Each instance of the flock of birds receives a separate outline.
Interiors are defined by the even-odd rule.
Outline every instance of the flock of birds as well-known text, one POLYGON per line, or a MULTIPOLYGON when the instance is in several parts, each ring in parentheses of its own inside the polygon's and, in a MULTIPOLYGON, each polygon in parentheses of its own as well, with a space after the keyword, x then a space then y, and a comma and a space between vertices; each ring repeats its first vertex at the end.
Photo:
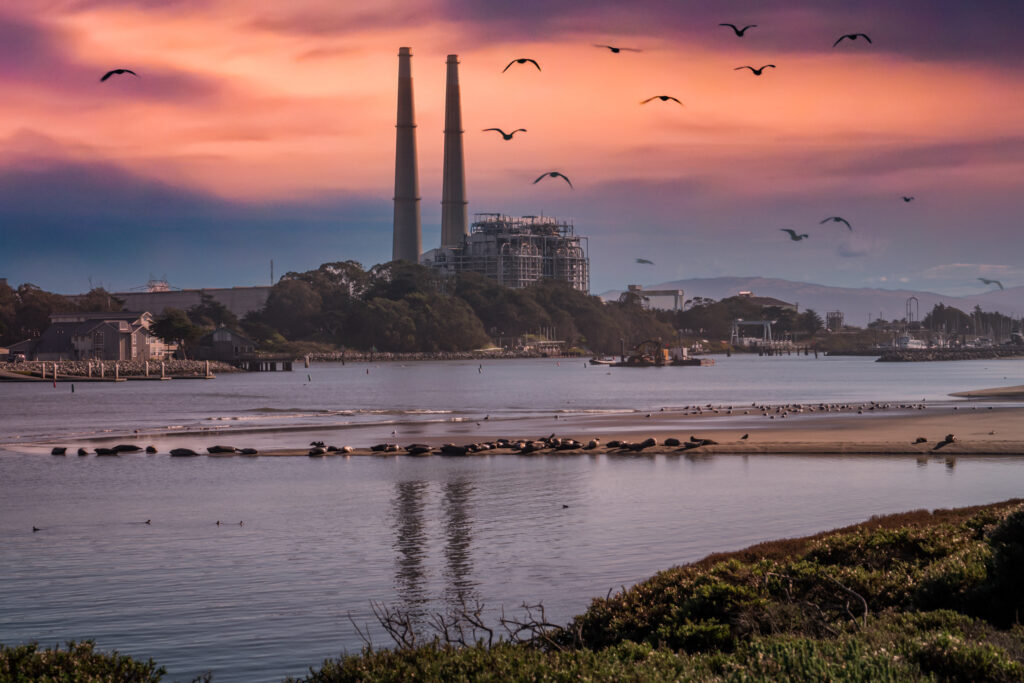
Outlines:
MULTIPOLYGON (((532 65, 538 72, 542 71, 540 64, 535 58, 521 57, 512 60, 503 68, 502 73, 506 72, 515 65, 532 65)), ((619 54, 625 52, 643 52, 639 48, 616 46, 605 44, 593 44, 596 48, 609 50, 612 54, 619 54)), ((647 104, 655 100, 663 102, 673 102, 681 106, 686 106, 676 96, 660 94, 642 100, 639 104, 647 104)), ((740 27, 731 23, 720 23, 719 26, 730 28, 738 38, 743 38, 749 29, 756 28, 757 24, 750 24, 740 27)), ((837 46, 844 40, 854 41, 862 38, 872 44, 870 37, 863 33, 851 33, 842 35, 833 43, 833 47, 837 46)), ((573 190, 574 187, 570 179, 560 171, 551 171, 543 174, 533 181, 534 184, 547 177, 562 178, 573 190)), ((766 64, 759 67, 747 65, 737 66, 734 70, 749 69, 754 76, 761 76, 766 68, 778 68, 773 64, 766 64)), ((516 132, 528 132, 522 128, 517 129, 510 133, 505 133, 501 128, 483 128, 484 132, 497 131, 505 141, 511 140, 516 132)), ((807 237, 807 235, 797 236, 795 232, 790 230, 791 239, 798 241, 807 237)), ((905 201, 909 201, 913 198, 903 197, 905 201)))
MULTIPOLYGON (((837 47, 844 41, 856 41, 862 39, 870 44, 874 43, 866 33, 848 33, 838 37, 833 44, 833 48, 837 47)), ((539 71, 543 70, 536 59, 521 57, 510 61, 501 72, 504 73, 515 65, 531 65, 539 71)), ((731 29, 737 38, 743 38, 750 29, 757 28, 757 24, 748 24, 741 27, 731 23, 720 23, 719 26, 731 29)), ((662 102, 673 102, 681 106, 685 106, 680 99, 672 95, 660 94, 642 100, 640 104, 644 105, 656 100, 662 102)), ((560 171, 549 171, 538 176, 533 182, 535 184, 546 178, 562 178, 571 188, 575 189, 570 178, 560 171)), ((769 68, 774 69, 778 66, 768 63, 758 67, 746 65, 734 67, 736 71, 747 69, 758 78, 769 68)), ((594 44, 594 47, 607 50, 614 54, 625 52, 641 52, 641 49, 603 44, 594 44)), ((799 233, 791 228, 779 229, 788 235, 791 241, 797 242, 810 238, 809 233, 799 233)), ((527 131, 521 127, 507 134, 501 128, 485 128, 484 132, 498 132, 505 141, 512 140, 515 133, 527 131)), ((840 216, 832 216, 821 220, 820 225, 830 221, 844 223, 851 232, 853 229, 849 221, 840 216)), ((638 258, 636 263, 654 265, 651 260, 638 258)), ((913 201, 915 197, 903 195, 902 199, 906 203, 913 201)))
MULTIPOLYGON (((841 34, 831 46, 836 49, 843 41, 855 42, 861 39, 873 45, 871 38, 864 32, 841 34)), ((534 185, 546 178, 562 179, 570 188, 575 189, 571 179, 561 171, 553 170, 541 174, 533 181, 534 185)), ((539 72, 543 71, 537 59, 521 57, 510 61, 501 72, 505 73, 515 65, 531 65, 539 72)), ((732 23, 722 22, 719 26, 731 29, 737 38, 744 38, 749 30, 757 28, 758 24, 748 24, 741 27, 732 23)), ((114 68, 101 75, 100 82, 104 82, 115 76, 130 75, 138 78, 137 72, 127 68, 114 68)), ((642 100, 639 104, 644 105, 656 100, 662 102, 673 102, 681 106, 685 106, 682 101, 673 95, 659 94, 642 100)), ((483 132, 497 132, 504 141, 511 141, 517 133, 529 132, 524 128, 517 128, 508 133, 497 127, 484 128, 483 132)), ((643 52, 638 48, 617 46, 606 44, 593 44, 596 48, 608 50, 611 54, 620 54, 624 52, 643 52)), ((734 67, 736 71, 747 69, 755 76, 760 77, 767 68, 777 69, 776 64, 765 64, 759 67, 745 65, 734 67)), ((801 233, 789 228, 783 228, 779 231, 786 233, 791 241, 798 242, 809 239, 810 233, 801 233)), ((836 222, 844 224, 850 232, 854 231, 851 224, 846 218, 838 216, 829 216, 818 223, 836 222)), ((1000 281, 978 277, 986 285, 997 284, 1002 291, 1003 285, 1000 281)), ((654 265, 651 260, 638 258, 636 263, 654 265)), ((902 195, 905 204, 914 201, 914 196, 902 195)))

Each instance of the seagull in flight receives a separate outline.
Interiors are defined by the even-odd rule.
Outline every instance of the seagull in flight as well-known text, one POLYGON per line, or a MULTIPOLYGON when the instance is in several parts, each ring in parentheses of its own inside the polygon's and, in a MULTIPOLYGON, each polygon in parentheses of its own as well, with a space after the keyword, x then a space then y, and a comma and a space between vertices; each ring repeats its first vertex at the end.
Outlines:
POLYGON ((528 62, 532 63, 540 72, 541 69, 538 63, 534 59, 528 58, 520 58, 511 61, 503 70, 503 73, 509 69, 513 64, 523 64, 528 62))
POLYGON ((774 64, 766 64, 759 68, 755 68, 751 66, 745 66, 737 67, 733 70, 750 69, 755 76, 760 76, 765 68, 771 67, 772 68, 776 68, 774 64))
POLYGON ((104 82, 114 75, 129 74, 138 77, 138 75, 133 71, 129 69, 121 68, 117 68, 107 72, 100 78, 100 82, 104 82))
POLYGON ((559 177, 565 180, 572 189, 574 188, 569 178, 560 172, 556 171, 552 171, 540 175, 538 178, 533 181, 533 185, 537 183, 544 178, 549 176, 553 178, 559 177))
POLYGON ((624 51, 633 52, 641 52, 642 50, 634 48, 623 47, 619 47, 608 45, 598 44, 594 44, 595 47, 604 48, 609 49, 612 53, 617 54, 624 51))
POLYGON ((781 229, 779 230, 788 233, 792 241, 800 241, 810 236, 807 234, 797 234, 794 230, 790 229, 781 229))
POLYGON ((635 262, 639 264, 643 264, 656 265, 651 260, 644 258, 637 258, 635 262))
POLYGON ((676 98, 672 96, 666 95, 658 95, 646 99, 641 102, 641 104, 645 104, 653 100, 657 99, 663 102, 671 100, 677 103, 681 106, 686 106, 676 98))
POLYGON ((1005 289, 1003 285, 1000 281, 996 280, 979 277, 978 279, 987 285, 995 284, 999 287, 1000 291, 1005 289))
POLYGON ((908 203, 914 200, 916 198, 913 196, 902 196, 903 202, 908 203))
POLYGON ((485 132, 490 131, 496 131, 500 133, 504 140, 511 140, 516 132, 527 132, 526 129, 519 128, 509 133, 505 133, 502 129, 498 128, 490 128, 482 130, 485 132))
POLYGON ((833 45, 833 47, 837 46, 842 40, 847 39, 852 41, 857 40, 858 37, 863 37, 869 44, 873 43, 870 37, 863 33, 852 33, 850 34, 845 34, 841 36, 837 39, 833 45))
POLYGON ((819 224, 823 224, 830 221, 835 222, 840 222, 846 225, 849 230, 852 231, 852 227, 849 222, 845 219, 841 217, 837 216, 832 216, 826 218, 819 222, 819 224))
POLYGON ((745 32, 750 28, 757 27, 757 25, 747 25, 742 28, 739 28, 735 25, 731 23, 720 23, 719 26, 723 26, 732 28, 735 33, 737 37, 744 37, 745 32))

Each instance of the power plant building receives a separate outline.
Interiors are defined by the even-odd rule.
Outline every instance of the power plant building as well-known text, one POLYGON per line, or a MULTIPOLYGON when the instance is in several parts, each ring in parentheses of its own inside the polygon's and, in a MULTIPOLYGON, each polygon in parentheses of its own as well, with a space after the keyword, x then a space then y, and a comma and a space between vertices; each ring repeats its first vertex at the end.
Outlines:
POLYGON ((517 289, 526 287, 542 279, 552 279, 566 282, 579 291, 589 292, 589 260, 586 246, 587 238, 575 234, 573 223, 546 216, 512 217, 494 213, 477 213, 470 232, 459 246, 434 249, 424 253, 419 262, 446 275, 454 275, 464 272, 475 272, 495 280, 505 286, 517 289))
POLYGON ((471 228, 467 230, 466 178, 457 55, 447 55, 441 231, 441 246, 421 254, 421 228, 410 49, 402 46, 399 53, 399 65, 393 239, 393 260, 417 261, 447 276, 469 271, 479 273, 511 288, 523 288, 542 279, 563 280, 579 291, 589 292, 589 262, 586 237, 577 236, 572 223, 545 216, 512 217, 494 213, 477 213, 471 228))

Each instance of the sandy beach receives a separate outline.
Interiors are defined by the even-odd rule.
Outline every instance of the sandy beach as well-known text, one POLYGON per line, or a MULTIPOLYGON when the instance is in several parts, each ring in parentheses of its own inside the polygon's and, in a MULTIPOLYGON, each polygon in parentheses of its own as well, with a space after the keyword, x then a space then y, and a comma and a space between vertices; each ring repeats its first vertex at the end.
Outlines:
MULTIPOLYGON (((538 451, 533 456, 624 452, 604 445, 611 441, 639 442, 647 438, 657 439, 658 444, 638 452, 623 451, 630 454, 684 454, 691 456, 726 454, 884 455, 945 456, 968 455, 1024 455, 1024 407, 961 403, 916 409, 902 409, 867 413, 863 412, 796 414, 785 419, 765 419, 761 414, 743 421, 732 420, 732 416, 711 417, 706 413, 699 416, 682 415, 669 411, 651 414, 634 414, 554 421, 550 433, 584 442, 597 438, 602 442, 599 448, 592 450, 538 451), (716 444, 687 449, 662 445, 667 437, 687 441, 691 436, 713 440, 716 444), (954 434, 955 441, 933 450, 949 434, 954 434), (914 444, 921 436, 928 441, 914 444)), ((539 438, 546 435, 498 434, 488 425, 487 433, 476 433, 470 440, 464 432, 447 439, 429 438, 417 441, 434 446, 449 442, 460 445, 493 441, 499 438, 539 438)), ((387 453, 370 451, 367 444, 338 444, 354 446, 351 455, 393 456, 406 455, 404 451, 387 453)), ((308 455, 308 447, 265 450, 260 455, 308 455)), ((508 448, 474 452, 467 456, 512 453, 508 448)), ((413 439, 388 441, 403 446, 413 439)))

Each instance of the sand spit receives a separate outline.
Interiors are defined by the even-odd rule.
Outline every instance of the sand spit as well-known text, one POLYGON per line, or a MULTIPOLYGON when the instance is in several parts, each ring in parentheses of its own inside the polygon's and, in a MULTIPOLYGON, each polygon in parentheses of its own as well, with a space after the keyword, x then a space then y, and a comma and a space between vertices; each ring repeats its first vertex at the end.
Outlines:
POLYGON ((1018 386, 1000 387, 952 393, 951 396, 967 398, 1002 399, 1009 399, 1024 400, 1024 385, 1016 385, 1018 386))
MULTIPOLYGON (((423 445, 416 456, 437 455, 447 457, 518 454, 540 457, 551 455, 684 455, 694 457, 727 454, 862 455, 947 456, 990 455, 1024 455, 1024 406, 961 403, 929 406, 925 409, 849 410, 842 412, 791 413, 788 419, 770 419, 760 412, 745 416, 727 415, 728 411, 694 416, 674 411, 605 415, 583 415, 552 420, 546 429, 535 422, 529 429, 544 433, 518 433, 524 425, 494 419, 427 436, 391 436, 372 443, 350 443, 353 436, 342 429, 317 427, 264 430, 258 453, 216 453, 215 457, 262 456, 308 456, 312 447, 323 446, 322 458, 343 455, 388 457, 409 455, 406 448, 415 442, 423 445), (496 443, 500 440, 534 443, 529 449, 496 443), (393 450, 371 450, 371 446, 384 442, 392 444, 393 450), (348 454, 331 451, 327 447, 352 448, 348 454), (447 454, 438 453, 443 444, 454 444, 447 454), (628 449, 612 445, 616 440, 632 444, 628 449), (599 443, 588 448, 582 447, 597 439, 599 443), (704 440, 709 442, 696 447, 691 444, 704 440), (559 440, 555 447, 545 439, 559 440)), ((250 445, 244 436, 248 431, 207 433, 210 443, 197 443, 205 434, 174 432, 160 436, 162 455, 178 444, 187 443, 200 455, 207 456, 206 449, 216 443, 234 443, 241 449, 250 445)), ((115 437, 147 442, 157 437, 152 434, 115 437)), ((70 442, 44 444, 47 453, 53 447, 78 447, 70 442)), ((26 446, 42 449, 43 444, 19 444, 17 449, 26 446)), ((98 445, 99 439, 84 439, 98 445)))

